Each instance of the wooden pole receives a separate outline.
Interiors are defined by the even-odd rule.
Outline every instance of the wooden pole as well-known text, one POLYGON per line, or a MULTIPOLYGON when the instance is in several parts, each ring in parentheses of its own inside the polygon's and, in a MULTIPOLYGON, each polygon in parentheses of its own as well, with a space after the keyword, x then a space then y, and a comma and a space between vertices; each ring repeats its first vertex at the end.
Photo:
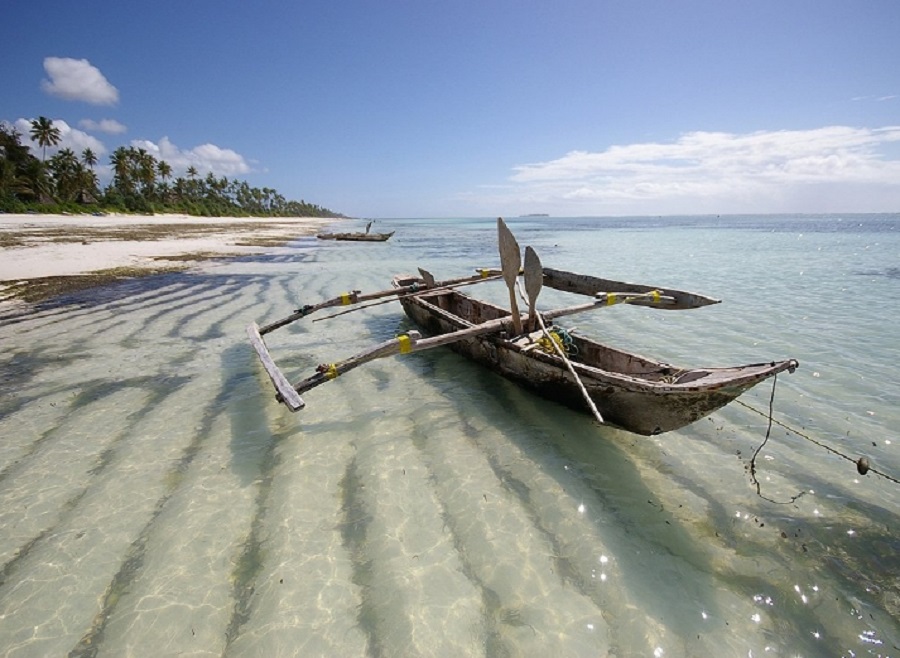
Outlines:
POLYGON ((397 296, 445 288, 464 283, 475 283, 500 278, 501 274, 499 271, 493 274, 481 269, 480 274, 472 276, 462 277, 436 282, 423 290, 423 285, 412 285, 364 294, 359 291, 351 291, 313 305, 307 305, 303 307, 286 317, 263 326, 258 332, 263 335, 326 308, 359 304, 364 302, 391 296, 397 296))
POLYGON ((535 309, 535 303, 543 284, 543 269, 538 254, 528 245, 525 254, 525 266, 524 270, 525 284, 530 307, 529 323, 537 322, 542 332, 566 366, 580 390, 591 412, 599 423, 604 424, 603 418, 590 396, 577 372, 563 349, 549 332, 542 317, 535 309))

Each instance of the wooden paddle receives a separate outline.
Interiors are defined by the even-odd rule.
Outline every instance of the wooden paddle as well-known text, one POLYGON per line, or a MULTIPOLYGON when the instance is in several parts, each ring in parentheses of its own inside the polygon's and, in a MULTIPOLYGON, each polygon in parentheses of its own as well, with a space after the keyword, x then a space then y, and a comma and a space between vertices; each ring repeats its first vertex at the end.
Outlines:
POLYGON ((523 331, 516 296, 516 283, 521 265, 521 255, 519 246, 515 238, 502 219, 498 217, 497 223, 498 229, 498 240, 502 273, 509 291, 510 307, 515 335, 520 335, 523 331))
MULTIPOLYGON (((508 330, 514 319, 510 317, 503 317, 456 331, 424 339, 415 331, 384 342, 358 354, 336 363, 319 366, 316 373, 291 387, 297 395, 294 403, 299 409, 304 404, 299 395, 370 361, 395 355, 420 351, 445 345, 465 339, 508 330)), ((617 303, 627 303, 649 297, 652 293, 631 296, 607 294, 596 295, 594 302, 548 311, 542 315, 548 319, 570 315, 617 303)), ((275 377, 267 366, 267 371, 279 392, 278 397, 279 401, 287 402, 288 398, 282 391, 282 376, 278 370, 275 377)), ((260 349, 265 350, 264 342, 259 341, 260 349)), ((264 353, 258 349, 261 359, 264 353)), ((539 314, 538 320, 543 322, 539 314)), ((263 359, 264 366, 267 360, 263 359)))
POLYGON ((557 354, 565 364, 576 384, 580 389, 587 405, 599 423, 604 424, 602 416, 590 396, 580 377, 563 349, 550 333, 540 315, 536 311, 535 304, 543 284, 543 268, 539 257, 532 247, 527 246, 525 250, 524 270, 525 288, 529 303, 529 331, 535 330, 537 324, 557 354))
POLYGON ((535 331, 537 324, 537 319, 536 302, 543 285, 543 270, 541 262, 537 254, 531 246, 526 246, 524 260, 524 276, 525 288, 529 304, 529 310, 528 331, 535 331))

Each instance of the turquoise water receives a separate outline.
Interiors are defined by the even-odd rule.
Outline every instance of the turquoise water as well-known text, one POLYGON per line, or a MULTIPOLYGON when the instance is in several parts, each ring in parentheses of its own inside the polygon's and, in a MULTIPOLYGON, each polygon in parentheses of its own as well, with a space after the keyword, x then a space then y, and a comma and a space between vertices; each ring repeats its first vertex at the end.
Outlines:
MULTIPOLYGON (((277 320, 296 308, 355 288, 367 292, 388 288, 391 275, 424 266, 442 279, 497 265, 495 220, 378 220, 376 230, 398 232, 385 244, 321 243, 306 239, 257 257, 82 293, 23 312, 0 312, 0 651, 7 656, 223 655, 228 656, 880 656, 900 654, 900 484, 899 423, 900 215, 588 219, 509 218, 521 246, 534 245, 545 265, 631 281, 691 290, 724 299, 719 305, 679 313, 619 306, 569 318, 566 324, 612 344, 685 366, 730 365, 793 357, 802 367, 776 379, 771 434, 756 459, 759 495, 747 469, 767 435, 771 380, 742 396, 740 401, 678 432, 648 438, 598 426, 587 417, 548 403, 442 349, 374 362, 304 395, 308 407, 295 415, 277 404, 243 332, 247 322, 277 320), (862 456, 879 472, 860 477, 852 461, 862 456)), ((321 321, 302 320, 267 336, 272 354, 292 380, 409 328, 396 302, 321 321)), ((482 284, 470 290, 501 303, 507 300, 503 284, 482 284)), ((548 289, 538 302, 545 310, 572 300, 548 289)))

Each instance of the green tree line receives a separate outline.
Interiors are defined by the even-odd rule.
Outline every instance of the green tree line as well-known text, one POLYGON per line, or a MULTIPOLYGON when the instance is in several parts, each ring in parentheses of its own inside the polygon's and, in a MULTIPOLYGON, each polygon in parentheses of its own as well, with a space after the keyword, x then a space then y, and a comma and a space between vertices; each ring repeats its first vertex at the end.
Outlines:
POLYGON ((43 151, 39 160, 22 141, 22 135, 10 124, 0 121, 0 212, 96 212, 181 213, 197 216, 289 216, 344 217, 338 213, 305 201, 288 200, 274 189, 253 187, 244 181, 217 177, 210 173, 202 178, 194 166, 187 167, 186 177, 173 178, 172 166, 140 148, 122 146, 112 152, 109 159, 113 174, 109 185, 102 190, 94 167, 99 163, 96 154, 88 147, 78 154, 65 147, 48 159, 45 150, 60 143, 60 132, 50 119, 43 116, 31 121, 30 137, 43 151))

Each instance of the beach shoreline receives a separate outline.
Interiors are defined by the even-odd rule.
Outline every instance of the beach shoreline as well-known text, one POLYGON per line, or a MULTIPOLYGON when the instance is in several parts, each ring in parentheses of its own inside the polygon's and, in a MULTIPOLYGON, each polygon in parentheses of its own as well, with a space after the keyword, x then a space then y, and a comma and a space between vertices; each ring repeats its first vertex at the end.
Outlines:
POLYGON ((109 214, 96 216, 86 215, 0 214, 0 302, 15 299, 34 299, 37 287, 49 293, 37 297, 51 296, 72 286, 82 288, 116 279, 184 269, 210 259, 244 255, 284 244, 299 237, 314 235, 324 226, 338 220, 312 217, 198 217, 176 214, 152 215, 109 214), (57 285, 35 285, 52 281, 57 285))

